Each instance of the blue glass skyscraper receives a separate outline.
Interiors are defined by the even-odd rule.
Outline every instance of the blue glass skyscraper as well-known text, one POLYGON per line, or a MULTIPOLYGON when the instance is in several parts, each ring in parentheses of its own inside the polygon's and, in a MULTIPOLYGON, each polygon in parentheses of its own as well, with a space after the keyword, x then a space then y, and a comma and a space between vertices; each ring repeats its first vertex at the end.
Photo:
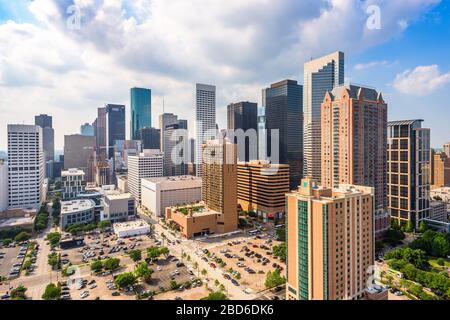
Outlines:
POLYGON ((152 123, 151 118, 151 90, 143 88, 133 88, 130 90, 131 102, 131 140, 137 140, 139 130, 145 128, 150 128, 152 123))

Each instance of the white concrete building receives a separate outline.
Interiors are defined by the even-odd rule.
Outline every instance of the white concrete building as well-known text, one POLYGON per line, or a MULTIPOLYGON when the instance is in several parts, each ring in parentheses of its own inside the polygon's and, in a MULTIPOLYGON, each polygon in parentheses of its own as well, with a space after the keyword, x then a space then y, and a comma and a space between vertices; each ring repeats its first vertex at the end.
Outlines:
POLYGON ((8 209, 8 168, 7 163, 2 160, 0 160, 0 212, 2 212, 8 209))
POLYGON ((442 199, 438 201, 440 201, 448 203, 450 203, 450 187, 445 187, 436 189, 430 191, 430 197, 433 199, 437 198, 435 197, 442 199))
POLYGON ((78 224, 87 224, 93 222, 95 219, 95 201, 88 199, 83 200, 63 201, 61 203, 61 213, 60 226, 63 230, 67 227, 71 225, 78 224))
POLYGON ((103 206, 103 210, 101 214, 101 220, 108 220, 112 222, 121 222, 131 220, 135 218, 136 214, 135 202, 135 198, 129 193, 123 193, 116 191, 114 192, 106 192, 102 201, 103 206))
POLYGON ((447 204, 443 202, 433 201, 431 202, 430 203, 430 219, 442 222, 448 222, 447 209, 447 204))
POLYGON ((156 213, 157 215, 162 216, 165 214, 165 208, 185 204, 198 202, 202 200, 202 180, 200 177, 188 176, 177 176, 173 177, 167 177, 142 179, 141 187, 142 189, 142 205, 152 212, 156 213))
POLYGON ((216 138, 216 88, 215 86, 200 84, 196 84, 196 165, 197 176, 201 177, 202 171, 202 145, 208 140, 216 138))
POLYGON ((45 162, 43 148, 43 132, 41 127, 33 125, 8 125, 8 160, 9 184, 8 205, 10 209, 19 208, 30 208, 39 209, 46 196, 43 186, 45 177, 45 162))
POLYGON ((66 171, 62 171, 61 175, 62 181, 62 200, 69 200, 75 198, 80 194, 85 192, 86 183, 85 176, 85 171, 74 168, 66 171))
POLYGON ((141 179, 145 178, 162 177, 163 173, 164 154, 158 150, 144 150, 144 152, 136 156, 128 156, 128 185, 130 193, 131 193, 139 204, 141 201, 141 179))
POLYGON ((113 225, 113 229, 116 235, 120 238, 124 238, 142 235, 149 234, 150 232, 150 227, 148 223, 143 220, 134 220, 136 221, 132 221, 121 223, 116 223, 113 225))

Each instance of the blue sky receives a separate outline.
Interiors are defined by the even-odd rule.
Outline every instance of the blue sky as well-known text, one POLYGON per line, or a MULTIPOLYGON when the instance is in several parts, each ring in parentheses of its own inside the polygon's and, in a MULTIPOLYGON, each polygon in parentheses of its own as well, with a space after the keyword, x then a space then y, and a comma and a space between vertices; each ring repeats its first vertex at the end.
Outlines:
POLYGON ((34 114, 48 113, 54 116, 57 149, 62 148, 64 134, 78 133, 80 124, 95 120, 96 108, 106 103, 121 103, 129 105, 129 88, 135 86, 153 88, 153 125, 157 126, 157 117, 161 112, 164 99, 167 112, 172 112, 188 120, 193 135, 194 117, 194 86, 196 82, 216 84, 218 93, 218 120, 220 128, 226 125, 226 104, 242 100, 261 102, 261 89, 278 80, 291 77, 303 83, 303 63, 310 58, 340 50, 346 53, 346 79, 352 82, 372 86, 382 91, 389 105, 389 120, 423 118, 425 126, 432 129, 432 146, 439 147, 450 140, 450 131, 447 122, 450 117, 450 23, 450 1, 428 0, 405 0, 401 1, 379 0, 280 0, 276 2, 263 0, 230 0, 226 2, 215 0, 131 0, 0 0, 0 150, 6 148, 6 123, 32 123, 34 114), (381 30, 369 30, 366 26, 368 15, 365 8, 375 4, 380 10, 381 30), (74 3, 81 14, 79 29, 70 27, 67 22, 72 16, 65 11, 74 3))

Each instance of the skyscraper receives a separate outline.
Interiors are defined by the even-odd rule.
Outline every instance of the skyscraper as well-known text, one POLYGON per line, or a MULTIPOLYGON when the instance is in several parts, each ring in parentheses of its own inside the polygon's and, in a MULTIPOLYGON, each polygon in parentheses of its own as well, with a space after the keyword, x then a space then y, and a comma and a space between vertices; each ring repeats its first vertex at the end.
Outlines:
POLYGON ((44 155, 45 161, 54 161, 54 130, 52 126, 52 117, 45 114, 40 115, 35 117, 35 124, 43 129, 43 145, 44 155))
POLYGON ((143 88, 130 88, 131 105, 131 140, 136 140, 138 136, 138 131, 143 128, 152 126, 151 111, 151 102, 152 104, 151 95, 151 90, 143 88))
POLYGON ((143 128, 138 130, 138 140, 141 140, 143 145, 143 149, 156 149, 160 150, 161 148, 161 141, 160 139, 161 131, 160 129, 152 128, 143 128))
POLYGON ((201 176, 202 172, 202 145, 208 140, 216 138, 216 86, 201 84, 196 84, 196 164, 197 176, 201 176))
POLYGON ((88 123, 84 123, 86 124, 81 125, 80 130, 81 135, 86 136, 94 136, 95 134, 94 130, 94 126, 88 123))
POLYGON ((106 107, 106 131, 107 135, 106 140, 106 147, 109 160, 114 157, 114 148, 116 144, 116 141, 125 140, 125 105, 119 105, 107 104, 106 107))
POLYGON ((279 159, 278 164, 289 164, 290 168, 290 188, 294 189, 298 187, 303 171, 303 113, 302 109, 303 99, 303 87, 293 80, 285 80, 271 85, 271 87, 263 90, 263 105, 265 112, 265 117, 267 132, 267 144, 270 155, 270 159, 274 164, 278 159, 274 159, 275 146, 273 144, 272 138, 273 130, 279 130, 279 159))
POLYGON ((9 194, 8 189, 9 191, 8 184, 8 166, 7 162, 2 159, 0 159, 0 213, 8 209, 8 198, 9 194))
POLYGON ((164 113, 159 116, 160 140, 160 143, 161 151, 165 152, 164 151, 164 131, 166 127, 171 125, 178 124, 179 124, 178 116, 173 114, 174 113, 164 113))
POLYGON ((204 143, 202 149, 203 160, 202 165, 202 199, 208 208, 221 213, 218 217, 217 226, 218 224, 218 233, 225 233, 235 231, 238 226, 237 199, 237 154, 236 145, 225 139, 222 140, 209 140, 204 143))
POLYGON ((346 185, 340 185, 338 189, 324 188, 318 186, 317 181, 306 177, 298 190, 287 195, 287 282, 286 286, 287 300, 355 300, 363 297, 370 275, 370 268, 374 263, 373 210, 373 188, 360 186, 346 185))
POLYGON ((430 165, 430 172, 431 180, 430 178, 431 189, 446 187, 450 187, 450 159, 445 152, 439 152, 437 153, 431 152, 430 165))
POLYGON ((304 92, 303 97, 304 119, 304 176, 312 177, 320 182, 321 176, 321 105, 327 91, 331 91, 335 87, 344 84, 344 53, 340 52, 336 52, 329 55, 308 62, 304 64, 304 92))
POLYGON ((321 174, 322 186, 328 188, 336 187, 340 184, 352 184, 374 187, 375 219, 375 230, 378 237, 382 236, 383 232, 389 228, 389 220, 387 210, 387 168, 386 161, 387 139, 387 105, 383 99, 382 94, 371 88, 350 85, 336 87, 326 94, 322 106, 321 144, 322 162, 321 174))
MULTIPOLYGON (((74 168, 77 168, 84 171, 84 172, 88 172, 88 163, 91 156, 94 153, 96 140, 94 136, 70 135, 66 135, 64 138, 64 169, 67 170, 74 168)), ((93 177, 89 177, 88 180, 88 181, 93 177)))
POLYGON ((176 176, 185 175, 187 171, 187 161, 184 156, 184 152, 189 152, 189 143, 188 139, 184 144, 183 142, 187 137, 186 131, 182 131, 179 124, 172 124, 165 127, 163 140, 164 152, 164 176, 176 176), (177 153, 176 145, 183 144, 183 154, 177 153))
POLYGON ((388 203, 391 219, 397 222, 401 226, 405 226, 409 221, 414 228, 418 228, 421 221, 430 217, 430 184, 429 180, 430 160, 430 129, 422 128, 422 124, 423 120, 408 120, 404 121, 394 121, 388 123, 388 150, 387 154, 388 166, 388 203))
POLYGON ((227 126, 228 130, 235 130, 242 129, 245 133, 249 130, 254 130, 255 137, 255 141, 250 141, 250 139, 246 139, 244 142, 243 149, 241 150, 240 142, 235 139, 234 143, 238 143, 238 157, 239 161, 243 161, 247 162, 251 160, 257 160, 258 155, 257 152, 257 122, 258 108, 257 103, 247 102, 241 102, 237 103, 233 103, 227 106, 227 126), (240 151, 245 151, 245 156, 241 157, 240 151))
POLYGON ((45 164, 43 148, 43 130, 40 126, 32 125, 8 125, 8 146, 9 198, 8 205, 10 209, 19 208, 30 208, 39 209, 41 204, 45 199, 45 191, 43 187, 44 184, 45 164))
POLYGON ((100 159, 106 159, 107 133, 106 134, 107 120, 107 112, 106 107, 100 107, 102 108, 98 108, 98 113, 96 121, 96 141, 97 153, 100 159))

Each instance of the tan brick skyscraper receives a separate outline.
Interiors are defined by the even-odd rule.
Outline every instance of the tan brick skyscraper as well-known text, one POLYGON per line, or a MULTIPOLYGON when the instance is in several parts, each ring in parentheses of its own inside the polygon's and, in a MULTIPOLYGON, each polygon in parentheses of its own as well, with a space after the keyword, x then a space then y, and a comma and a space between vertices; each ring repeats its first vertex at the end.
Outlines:
POLYGON ((389 227, 389 218, 387 208, 387 153, 387 105, 384 101, 381 94, 374 89, 352 85, 337 87, 326 94, 322 107, 322 187, 335 187, 340 184, 352 184, 373 187, 375 191, 375 232, 379 238, 389 227))
POLYGON ((222 140, 211 140, 203 144, 202 151, 203 166, 202 171, 202 199, 209 208, 221 213, 218 217, 218 233, 225 233, 237 230, 238 224, 237 201, 237 149, 236 144, 232 144, 228 139, 222 140))

